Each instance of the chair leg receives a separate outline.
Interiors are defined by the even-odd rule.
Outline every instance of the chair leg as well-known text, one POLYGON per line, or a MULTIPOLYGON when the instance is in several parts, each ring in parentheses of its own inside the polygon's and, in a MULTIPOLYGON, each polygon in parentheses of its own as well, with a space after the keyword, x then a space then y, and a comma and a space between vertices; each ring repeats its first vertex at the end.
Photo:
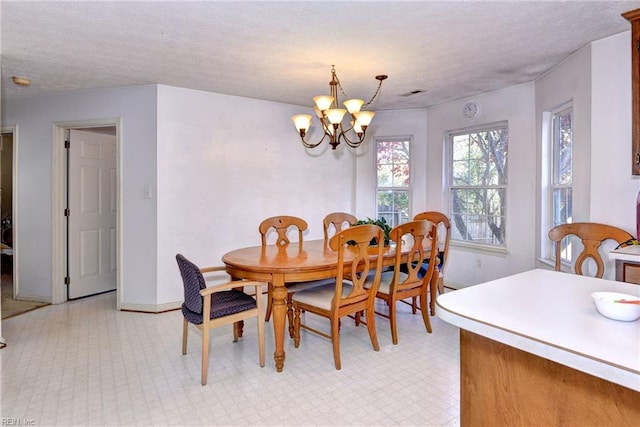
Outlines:
POLYGON ((395 301, 389 301, 389 316, 390 324, 392 339, 392 343, 397 346, 398 340, 397 326, 396 319, 396 305, 395 301))
POLYGON ((209 355, 209 330, 203 328, 202 333, 202 365, 201 378, 201 382, 203 386, 207 384, 208 365, 209 355))
POLYGON ((239 322, 234 322, 232 326, 233 328, 233 342, 237 342, 239 337, 239 331, 238 333, 239 326, 239 322))
POLYGON ((423 292, 420 297, 421 299, 421 312, 426 329, 428 333, 432 333, 432 328, 430 323, 429 314, 427 308, 427 293, 423 292))
POLYGON ((237 333, 238 333, 237 337, 240 338, 243 336, 244 324, 244 320, 240 320, 239 322, 238 320, 238 324, 237 333))
POLYGON ((417 308, 417 297, 413 296, 415 297, 412 297, 412 305, 411 303, 412 310, 412 314, 416 314, 417 308))
POLYGON ((300 334, 301 322, 300 318, 301 312, 300 308, 296 307, 295 308, 294 329, 294 347, 297 348, 299 347, 300 339, 300 334))
POLYGON ((265 312, 265 321, 269 322, 272 312, 272 304, 273 306, 272 291, 273 286, 270 282, 269 284, 268 282, 267 305, 265 312))
POLYGON ((366 325, 369 333, 373 348, 375 351, 379 351, 379 346, 377 338, 377 335, 375 327, 375 311, 372 307, 366 310, 366 320, 367 324, 366 325))
POLYGON ((444 286, 443 277, 439 276, 438 281, 438 292, 439 294, 443 294, 444 292, 444 286))
POLYGON ((331 336, 333 348, 335 369, 340 370, 341 368, 339 341, 340 338, 339 333, 339 318, 333 317, 331 320, 331 336))
POLYGON ((288 292, 287 297, 287 314, 289 326, 289 332, 290 338, 294 338, 294 317, 293 304, 292 300, 293 294, 288 292))
POLYGON ((183 319, 183 331, 182 350, 182 354, 185 355, 187 354, 187 349, 188 329, 188 321, 185 319, 183 319))
POLYGON ((429 310, 431 315, 435 317, 435 303, 437 296, 437 291, 439 284, 439 274, 437 270, 435 270, 429 283, 429 288, 428 293, 430 296, 429 310))
POLYGON ((258 326, 259 352, 259 356, 260 366, 263 367, 265 366, 265 344, 264 321, 260 313, 257 316, 258 326))

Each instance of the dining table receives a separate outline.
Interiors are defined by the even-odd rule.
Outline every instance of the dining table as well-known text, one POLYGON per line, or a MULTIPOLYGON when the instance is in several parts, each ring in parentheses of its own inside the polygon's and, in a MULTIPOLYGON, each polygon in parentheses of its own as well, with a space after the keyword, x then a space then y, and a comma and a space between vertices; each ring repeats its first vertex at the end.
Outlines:
MULTIPOLYGON (((273 303, 272 322, 274 330, 275 346, 274 359, 277 372, 283 372, 285 357, 284 345, 286 314, 287 284, 332 278, 337 277, 338 259, 338 254, 330 248, 327 239, 294 242, 284 245, 275 244, 254 246, 236 249, 224 254, 222 258, 226 271, 230 276, 232 280, 251 280, 268 282, 272 284, 270 288, 273 303)), ((383 266, 390 266, 394 264, 396 251, 396 246, 393 242, 385 248, 383 256, 383 266)), ((437 289, 437 281, 431 280, 430 285, 430 292, 433 297, 437 289)), ((371 249, 371 261, 376 260, 377 256, 371 249)), ((430 305, 435 305, 435 300, 432 296, 430 305)))

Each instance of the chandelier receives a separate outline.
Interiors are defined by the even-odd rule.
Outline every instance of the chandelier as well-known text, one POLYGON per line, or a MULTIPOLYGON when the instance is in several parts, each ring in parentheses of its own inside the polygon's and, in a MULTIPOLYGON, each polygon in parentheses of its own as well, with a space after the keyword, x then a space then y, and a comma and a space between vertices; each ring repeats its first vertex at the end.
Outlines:
POLYGON ((313 98, 315 103, 314 110, 320 121, 323 131, 322 137, 318 142, 310 143, 304 139, 312 122, 312 115, 308 114, 295 115, 291 117, 305 147, 311 148, 317 147, 327 138, 334 151, 343 139, 351 147, 358 147, 364 140, 367 128, 376 112, 361 110, 366 107, 375 99, 379 92, 383 81, 389 77, 385 75, 378 75, 374 78, 379 81, 378 87, 372 98, 367 102, 361 99, 348 99, 343 102, 346 109, 337 108, 339 104, 338 95, 338 87, 344 97, 348 98, 344 91, 336 74, 335 66, 331 66, 332 79, 330 83, 330 96, 317 96, 313 98), (343 118, 348 113, 348 126, 343 126, 343 118), (349 139, 348 134, 351 130, 353 139, 349 139))

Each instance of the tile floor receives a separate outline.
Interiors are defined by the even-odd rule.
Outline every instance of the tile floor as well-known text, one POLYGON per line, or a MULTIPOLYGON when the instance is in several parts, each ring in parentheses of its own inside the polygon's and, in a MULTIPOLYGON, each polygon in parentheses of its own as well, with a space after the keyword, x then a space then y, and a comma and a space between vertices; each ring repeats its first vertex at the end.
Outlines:
MULTIPOLYGON (((387 319, 376 318, 380 352, 373 352, 365 327, 356 328, 351 321, 344 320, 341 335, 342 370, 334 370, 331 342, 303 330, 300 348, 294 349, 292 340, 287 340, 285 370, 277 374, 273 360, 273 334, 271 324, 267 323, 267 365, 259 368, 255 322, 246 322, 244 338, 234 344, 230 327, 216 329, 212 334, 208 386, 200 386, 200 331, 191 327, 188 356, 181 355, 181 313, 177 311, 159 314, 150 314, 115 311, 115 292, 59 305, 48 306, 2 321, 2 332, 8 346, 0 351, 0 415, 2 424, 46 426, 51 425, 159 425, 307 426, 386 425, 419 426, 459 426, 459 358, 458 329, 436 318, 432 318, 433 334, 426 334, 420 315, 412 315, 407 305, 399 304, 399 345, 392 345, 387 319)), ((327 328, 329 323, 307 314, 307 321, 327 328)))

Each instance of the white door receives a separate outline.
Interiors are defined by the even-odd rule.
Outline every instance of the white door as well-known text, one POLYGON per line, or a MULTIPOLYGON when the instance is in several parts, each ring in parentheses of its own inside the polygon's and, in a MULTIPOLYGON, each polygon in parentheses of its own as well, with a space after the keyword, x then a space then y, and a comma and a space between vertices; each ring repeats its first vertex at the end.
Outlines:
POLYGON ((116 289, 116 236, 116 203, 117 199, 116 172, 116 137, 112 135, 80 130, 70 130, 70 137, 68 179, 68 205, 69 209, 68 228, 68 273, 69 277, 68 298, 73 299, 104 292, 116 289))

